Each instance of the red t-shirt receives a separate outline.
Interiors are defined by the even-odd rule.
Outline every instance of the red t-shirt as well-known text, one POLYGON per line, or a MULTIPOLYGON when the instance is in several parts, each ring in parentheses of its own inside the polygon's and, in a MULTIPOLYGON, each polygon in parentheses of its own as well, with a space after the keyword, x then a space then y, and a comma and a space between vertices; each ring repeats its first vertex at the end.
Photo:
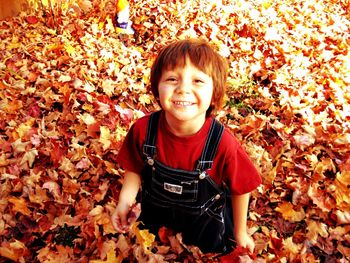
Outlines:
MULTIPOLYGON (((236 138, 225 128, 213 162, 212 168, 207 172, 219 186, 223 179, 229 187, 232 194, 238 195, 250 192, 262 183, 260 175, 244 150, 241 146, 236 138)), ((157 160, 166 165, 172 168, 191 171, 195 170, 198 160, 202 152, 211 123, 211 118, 207 118, 202 128, 194 135, 183 137, 178 137, 171 132, 165 119, 165 115, 162 113, 159 122, 157 136, 156 149, 157 147, 157 160)), ((142 149, 145 141, 146 132, 149 119, 149 115, 141 118, 135 122, 128 133, 118 154, 117 159, 120 166, 125 169, 140 174, 144 166, 144 158, 142 149)))

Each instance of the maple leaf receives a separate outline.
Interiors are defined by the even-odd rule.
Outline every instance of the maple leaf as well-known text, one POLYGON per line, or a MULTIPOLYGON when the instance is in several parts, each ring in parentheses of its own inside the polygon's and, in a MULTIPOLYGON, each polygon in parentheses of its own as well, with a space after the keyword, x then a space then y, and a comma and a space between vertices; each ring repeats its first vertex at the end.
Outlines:
POLYGON ((276 211, 281 213, 284 219, 293 222, 298 222, 304 219, 305 217, 305 213, 302 207, 299 211, 294 210, 292 204, 288 202, 283 202, 275 209, 276 211))
POLYGON ((43 208, 45 207, 44 203, 50 200, 46 193, 46 191, 42 188, 37 185, 35 186, 35 190, 31 191, 29 191, 29 198, 30 202, 38 204, 43 208))
POLYGON ((16 240, 12 242, 2 242, 0 248, 0 254, 1 256, 6 258, 17 262, 19 261, 24 262, 24 257, 28 252, 28 250, 24 243, 21 242, 17 240, 16 240))
POLYGON ((27 148, 26 150, 27 146, 31 143, 29 142, 22 142, 22 140, 20 139, 18 139, 12 143, 12 146, 15 154, 16 153, 26 152, 27 148))
POLYGON ((335 210, 336 217, 337 215, 337 220, 339 224, 350 224, 350 211, 343 211, 337 210, 336 212, 335 210))
POLYGON ((99 202, 100 201, 102 201, 105 197, 107 193, 107 192, 109 189, 109 183, 108 181, 104 181, 103 183, 99 185, 98 190, 98 192, 97 190, 95 194, 94 192, 94 199, 99 202))
POLYGON ((111 144, 111 134, 109 129, 107 128, 109 127, 101 126, 100 127, 100 137, 99 141, 101 142, 103 146, 103 150, 105 150, 109 148, 111 144))
POLYGON ((350 171, 346 171, 342 173, 338 172, 336 176, 335 184, 335 188, 331 190, 333 190, 335 194, 336 204, 337 202, 337 207, 344 210, 348 210, 350 206, 350 191, 348 186, 350 185, 350 171))
POLYGON ((238 246, 230 253, 224 256, 220 257, 220 262, 222 263, 241 262, 253 262, 251 258, 248 256, 249 252, 248 249, 238 246), (249 258, 244 258, 246 256, 249 258))
POLYGON ((122 119, 125 123, 130 123, 133 119, 134 118, 133 111, 130 109, 124 109, 118 105, 115 105, 115 109, 120 115, 122 119))
POLYGON ((315 142, 315 136, 310 134, 305 133, 303 134, 298 134, 293 136, 296 144, 300 149, 304 150, 306 146, 307 147, 313 145, 315 142))
POLYGON ((316 244, 318 239, 318 236, 325 237, 323 238, 328 237, 328 230, 326 224, 320 222, 309 220, 307 229, 308 231, 306 236, 307 236, 310 241, 314 244, 316 244))
POLYGON ((292 255, 292 258, 299 254, 302 248, 302 244, 295 244, 292 237, 289 237, 283 241, 284 246, 283 248, 284 250, 292 255))
POLYGON ((133 233, 135 234, 137 241, 142 247, 142 248, 145 253, 151 253, 151 251, 149 250, 151 246, 155 240, 155 236, 146 229, 145 230, 141 230, 137 227, 140 223, 141 222, 137 222, 133 224, 131 228, 133 233))
POLYGON ((139 98, 139 102, 143 105, 147 105, 152 103, 152 97, 148 94, 141 94, 139 98))
POLYGON ((35 24, 39 22, 38 18, 35 16, 28 16, 27 15, 26 20, 29 24, 35 24))
POLYGON ((41 263, 42 262, 71 262, 74 257, 73 254, 73 249, 69 247, 60 245, 56 245, 55 248, 58 251, 52 250, 48 247, 43 248, 38 251, 38 256, 37 256, 41 263))
POLYGON ((174 232, 170 229, 167 228, 163 226, 164 227, 161 227, 158 231, 158 235, 160 239, 160 241, 164 244, 169 244, 169 236, 175 235, 174 234, 174 232))
POLYGON ((121 253, 120 255, 124 258, 128 257, 130 249, 131 249, 131 244, 129 243, 127 238, 122 234, 121 233, 118 237, 118 242, 117 240, 116 246, 120 252, 121 253))
POLYGON ((101 251, 101 260, 91 260, 88 262, 93 263, 101 263, 105 262, 110 263, 120 263, 123 261, 123 257, 121 253, 117 257, 116 255, 116 251, 117 245, 114 241, 110 240, 103 243, 101 251), (107 260, 102 260, 105 259, 107 260))
POLYGON ((319 208, 323 211, 325 212, 329 212, 334 207, 335 203, 334 199, 328 194, 325 194, 323 190, 321 189, 319 184, 317 183, 313 183, 315 184, 310 185, 307 193, 308 195, 317 206, 319 208))
POLYGON ((85 170, 88 168, 89 168, 90 164, 90 162, 88 158, 86 157, 84 157, 75 165, 76 169, 80 169, 85 170))
POLYGON ((32 149, 29 151, 25 152, 25 153, 22 158, 20 162, 20 166, 22 166, 22 167, 27 164, 28 164, 28 167, 32 167, 36 157, 38 154, 38 153, 37 149, 32 149))
POLYGON ((56 182, 52 181, 48 181, 44 183, 42 187, 44 189, 48 189, 50 193, 52 193, 56 200, 60 199, 61 197, 61 192, 60 187, 56 182))
POLYGON ((22 197, 16 198, 18 197, 10 197, 9 196, 8 201, 13 204, 12 210, 16 213, 19 212, 25 215, 30 216, 32 212, 28 209, 28 205, 26 200, 22 197))
POLYGON ((65 153, 65 149, 62 147, 61 146, 59 142, 55 140, 51 140, 52 148, 54 148, 50 152, 51 159, 55 165, 58 165, 60 162, 64 157, 65 153))

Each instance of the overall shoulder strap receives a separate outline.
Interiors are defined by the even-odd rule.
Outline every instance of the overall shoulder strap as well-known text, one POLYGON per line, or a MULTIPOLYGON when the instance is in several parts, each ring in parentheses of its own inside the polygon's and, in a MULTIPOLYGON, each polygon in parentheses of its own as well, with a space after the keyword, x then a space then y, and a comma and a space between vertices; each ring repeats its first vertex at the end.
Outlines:
POLYGON ((157 129, 161 111, 158 111, 151 114, 148 122, 148 126, 147 128, 145 142, 143 146, 143 152, 147 159, 153 159, 153 158, 156 153, 156 145, 155 147, 156 141, 157 129))
POLYGON ((213 163, 214 158, 219 144, 224 130, 224 126, 218 121, 214 118, 213 117, 210 129, 207 137, 206 142, 199 160, 198 161, 197 170, 202 171, 204 171, 211 168, 213 163))

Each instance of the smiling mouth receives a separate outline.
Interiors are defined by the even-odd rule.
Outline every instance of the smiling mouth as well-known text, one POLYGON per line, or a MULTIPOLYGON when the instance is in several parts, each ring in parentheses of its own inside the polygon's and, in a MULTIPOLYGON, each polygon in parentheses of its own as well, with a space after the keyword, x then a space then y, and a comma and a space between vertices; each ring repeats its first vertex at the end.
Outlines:
POLYGON ((183 101, 173 101, 174 104, 178 106, 190 106, 195 104, 193 102, 183 101))

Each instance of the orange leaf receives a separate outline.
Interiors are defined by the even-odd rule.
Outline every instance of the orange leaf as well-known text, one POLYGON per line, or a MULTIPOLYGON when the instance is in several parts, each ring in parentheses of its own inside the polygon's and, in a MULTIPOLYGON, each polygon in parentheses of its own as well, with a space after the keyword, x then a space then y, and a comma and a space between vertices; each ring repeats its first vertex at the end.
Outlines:
POLYGON ((0 256, 10 259, 14 261, 18 261, 21 259, 22 262, 23 258, 23 257, 28 251, 27 247, 21 242, 17 240, 14 241, 10 243, 6 242, 2 242, 1 246, 0 247, 0 256))
POLYGON ((3 257, 10 259, 14 261, 18 261, 19 257, 19 256, 15 250, 11 250, 10 248, 4 247, 0 247, 0 255, 3 257))
POLYGON ((301 207, 300 211, 295 211, 292 204, 287 202, 285 202, 281 204, 276 208, 276 211, 281 213, 283 218, 286 220, 293 222, 298 222, 304 219, 305 217, 305 213, 303 209, 301 207))
POLYGON ((138 227, 139 222, 138 222, 134 224, 133 223, 132 230, 135 234, 138 242, 142 247, 145 252, 146 253, 150 253, 149 248, 155 240, 155 235, 154 235, 147 230, 140 230, 138 227))
POLYGON ((28 209, 26 200, 23 198, 10 197, 9 199, 8 197, 8 201, 14 205, 12 208, 12 209, 15 213, 18 212, 19 212, 25 215, 29 216, 31 215, 31 211, 28 209))
POLYGON ((328 235, 328 233, 326 224, 320 222, 314 221, 308 221, 307 223, 308 225, 307 229, 308 231, 306 235, 313 245, 317 243, 318 236, 325 237, 329 236, 328 235))

